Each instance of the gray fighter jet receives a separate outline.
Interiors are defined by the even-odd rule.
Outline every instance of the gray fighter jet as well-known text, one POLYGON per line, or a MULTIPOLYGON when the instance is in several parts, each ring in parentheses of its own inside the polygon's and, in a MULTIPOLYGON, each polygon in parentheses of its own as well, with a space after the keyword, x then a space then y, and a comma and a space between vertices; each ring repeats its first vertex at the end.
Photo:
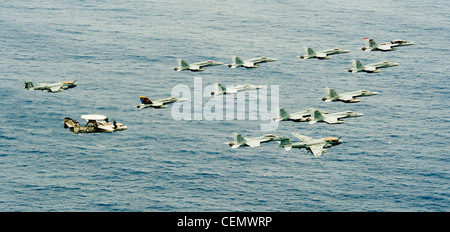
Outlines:
POLYGON ((315 51, 311 48, 304 47, 305 53, 304 55, 300 56, 300 58, 305 59, 313 58, 324 59, 329 59, 331 58, 327 56, 330 55, 336 54, 347 53, 351 51, 338 48, 331 49, 319 51, 317 52, 315 51))
POLYGON ((412 45, 415 43, 409 41, 401 40, 394 40, 390 42, 379 44, 378 44, 373 40, 375 39, 364 38, 365 43, 365 47, 362 48, 362 50, 369 51, 379 50, 380 51, 392 51, 397 49, 393 47, 401 46, 405 46, 412 45))
POLYGON ((128 126, 125 126, 121 123, 117 123, 114 120, 113 123, 109 122, 107 117, 103 115, 82 115, 81 118, 85 119, 87 122, 85 126, 80 126, 79 122, 74 120, 67 116, 64 121, 64 128, 69 128, 70 131, 76 134, 81 133, 86 133, 109 132, 113 132, 117 131, 126 130, 128 126))
POLYGON ((325 122, 329 124, 340 124, 345 122, 341 120, 338 120, 342 118, 355 117, 363 116, 364 114, 351 111, 348 111, 333 113, 324 114, 320 111, 316 109, 310 109, 311 117, 311 121, 310 119, 309 124, 314 124, 318 122, 325 122))
POLYGON ((319 157, 324 153, 326 152, 326 148, 329 148, 333 146, 336 146, 343 143, 343 141, 339 138, 333 137, 329 137, 318 139, 314 139, 307 136, 301 135, 297 133, 293 133, 291 134, 298 138, 303 142, 299 142, 293 143, 289 140, 291 139, 281 140, 280 145, 280 147, 284 147, 287 151, 291 150, 291 148, 300 148, 298 149, 304 148, 306 149, 314 155, 314 157, 319 157))
POLYGON ((244 61, 240 59, 240 58, 236 56, 232 56, 232 64, 227 65, 231 68, 235 68, 243 66, 243 67, 248 68, 255 68, 260 66, 258 65, 257 64, 257 63, 270 62, 278 60, 274 58, 262 57, 255 58, 249 59, 244 61))
POLYGON ((174 70, 179 71, 189 70, 194 71, 202 71, 206 70, 202 67, 211 66, 222 65, 223 63, 210 60, 189 64, 184 60, 180 59, 177 59, 178 65, 177 67, 174 67, 174 70))
POLYGON ((233 149, 241 146, 258 147, 260 146, 260 143, 272 141, 281 141, 286 139, 290 139, 287 137, 282 137, 272 134, 266 134, 262 136, 253 138, 246 138, 241 135, 242 134, 233 133, 232 134, 234 141, 228 143, 233 149))
POLYGON ((215 91, 211 92, 211 96, 212 95, 233 94, 238 92, 239 91, 252 90, 261 88, 261 86, 259 86, 248 84, 240 85, 232 87, 227 88, 223 86, 224 85, 218 83, 214 83, 215 91))
POLYGON ((152 102, 148 97, 140 96, 141 104, 136 107, 142 109, 150 107, 155 108, 166 108, 168 107, 164 104, 176 103, 174 102, 180 102, 188 100, 189 99, 175 97, 171 97, 162 99, 152 102))
POLYGON ((62 91, 66 89, 72 88, 77 86, 76 80, 74 81, 67 81, 52 83, 39 83, 35 86, 32 81, 25 81, 25 89, 32 90, 42 90, 40 91, 46 90, 49 92, 58 92, 62 91))
POLYGON ((377 73, 380 72, 377 68, 383 68, 388 67, 397 66, 400 64, 387 61, 383 61, 381 62, 364 65, 359 61, 352 60, 352 65, 353 67, 347 71, 354 73, 359 72, 377 73))
POLYGON ((370 96, 375 95, 379 93, 367 90, 362 90, 350 92, 346 92, 341 94, 338 94, 334 89, 326 88, 325 87, 325 91, 327 96, 321 99, 326 102, 337 101, 341 101, 347 103, 356 103, 362 101, 359 99, 354 97, 370 96))
MULTIPOLYGON (((283 109, 279 109, 279 111, 278 116, 273 118, 274 121, 284 121, 288 120, 298 122, 302 122, 311 121, 311 113, 313 109, 312 108, 304 111, 291 113, 287 113, 287 111, 283 109)), ((320 111, 321 113, 325 114, 329 113, 325 111, 320 111)))

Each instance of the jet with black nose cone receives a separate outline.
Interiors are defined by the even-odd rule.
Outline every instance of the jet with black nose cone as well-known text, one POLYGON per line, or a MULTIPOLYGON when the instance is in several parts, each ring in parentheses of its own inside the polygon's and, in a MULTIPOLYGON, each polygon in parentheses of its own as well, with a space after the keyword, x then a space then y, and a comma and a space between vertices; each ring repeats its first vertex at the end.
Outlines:
POLYGON ((212 66, 221 65, 224 63, 210 60, 200 62, 189 64, 184 60, 180 59, 177 59, 178 65, 177 67, 174 67, 174 70, 179 71, 189 70, 192 71, 202 71, 206 70, 202 67, 212 66))
POLYGON ((347 92, 339 94, 333 89, 327 88, 325 88, 326 96, 321 99, 326 102, 337 101, 341 101, 347 103, 356 103, 362 101, 358 98, 355 97, 358 97, 369 96, 376 95, 379 93, 367 90, 360 90, 351 92, 347 92))
POLYGON ((236 133, 232 133, 233 139, 234 139, 232 142, 228 143, 233 149, 241 146, 258 147, 259 147, 261 142, 262 143, 272 141, 280 141, 286 139, 288 139, 288 137, 282 137, 272 134, 266 134, 260 137, 248 138, 243 137, 241 134, 236 133))
POLYGON ((291 134, 298 138, 303 142, 299 142, 293 143, 289 140, 291 139, 281 140, 280 145, 280 147, 284 147, 284 148, 287 152, 293 148, 297 148, 299 149, 304 148, 308 151, 312 153, 315 157, 319 157, 324 153, 326 152, 326 148, 328 148, 342 144, 344 142, 339 138, 333 137, 329 137, 317 139, 314 139, 310 137, 298 134, 299 133, 293 133, 291 134))
POLYGON ((300 58, 305 59, 313 58, 324 59, 330 59, 329 55, 339 54, 343 53, 347 53, 351 51, 338 48, 329 49, 325 50, 317 51, 317 52, 312 49, 313 48, 304 47, 305 53, 304 55, 300 56, 300 58))
POLYGON ((32 81, 25 81, 25 89, 30 90, 39 90, 43 91, 46 90, 49 92, 60 92, 66 89, 73 88, 77 86, 76 80, 74 81, 67 81, 52 83, 39 83, 36 85, 34 85, 32 81))
POLYGON ((66 117, 64 121, 64 128, 69 128, 70 131, 76 134, 81 133, 87 133, 110 132, 114 132, 128 129, 126 128, 128 127, 120 123, 115 122, 117 121, 109 122, 107 117, 103 115, 97 115, 94 114, 90 115, 82 115, 81 118, 86 120, 87 122, 85 126, 80 126, 79 122, 70 118, 71 117, 66 117))
POLYGON ((248 68, 254 68, 259 67, 258 63, 262 63, 267 62, 277 61, 277 59, 273 58, 263 57, 259 57, 246 60, 243 61, 242 59, 236 56, 232 56, 232 63, 228 65, 231 68, 243 67, 248 68))
POLYGON ((381 62, 364 65, 359 61, 352 60, 352 69, 351 67, 348 71, 353 73, 360 72, 377 73, 381 71, 377 70, 379 68, 383 68, 395 66, 397 66, 400 64, 387 61, 383 61, 381 62))

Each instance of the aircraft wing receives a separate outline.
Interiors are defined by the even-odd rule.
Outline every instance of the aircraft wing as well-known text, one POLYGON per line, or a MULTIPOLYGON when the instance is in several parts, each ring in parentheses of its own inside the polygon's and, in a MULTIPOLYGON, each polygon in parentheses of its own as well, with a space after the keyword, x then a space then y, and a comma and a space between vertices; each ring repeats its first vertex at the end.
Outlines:
POLYGON ((315 157, 319 157, 323 154, 323 150, 324 144, 317 144, 319 145, 315 145, 309 146, 309 147, 311 151, 315 157))
POLYGON ((109 125, 98 124, 97 127, 98 128, 107 132, 112 132, 116 131, 111 127, 113 126, 109 125))
POLYGON ((250 68, 255 67, 255 62, 251 62, 247 61, 242 64, 244 67, 249 67, 250 68))
POLYGON ((376 65, 380 64, 378 63, 374 64, 366 65, 364 69, 366 71, 372 72, 376 71, 377 66, 376 65))
POLYGON ((307 136, 301 135, 295 132, 294 132, 291 134, 304 142, 309 141, 314 139, 312 138, 307 136))
POLYGON ((317 52, 315 56, 315 57, 320 58, 326 58, 328 53, 318 52, 317 52))
POLYGON ((233 144, 231 148, 233 148, 234 149, 239 147, 243 144, 234 144, 234 146, 233 144))
POLYGON ((247 140, 246 144, 251 147, 259 147, 260 145, 260 141, 255 139, 247 139, 247 140))
POLYGON ((289 117, 289 119, 296 121, 294 120, 300 120, 306 116, 310 115, 311 114, 306 111, 302 111, 304 112, 299 112, 291 113, 289 117))
POLYGON ((189 67, 189 70, 200 71, 204 70, 198 65, 195 65, 191 64, 189 67))
POLYGON ((332 116, 327 116, 322 120, 330 124, 333 124, 338 123, 338 117, 332 116))
POLYGON ((153 104, 151 104, 151 106, 156 107, 162 107, 164 105, 164 101, 162 101, 158 100, 158 101, 153 102, 153 104))
POLYGON ((392 46, 387 44, 385 44, 377 46, 377 49, 384 51, 388 51, 393 50, 392 46))
POLYGON ((52 86, 54 87, 50 87, 49 90, 51 92, 55 92, 62 91, 62 89, 63 91, 62 86, 52 86))
POLYGON ((349 101, 353 99, 354 99, 352 95, 342 95, 337 99, 344 101, 349 101))

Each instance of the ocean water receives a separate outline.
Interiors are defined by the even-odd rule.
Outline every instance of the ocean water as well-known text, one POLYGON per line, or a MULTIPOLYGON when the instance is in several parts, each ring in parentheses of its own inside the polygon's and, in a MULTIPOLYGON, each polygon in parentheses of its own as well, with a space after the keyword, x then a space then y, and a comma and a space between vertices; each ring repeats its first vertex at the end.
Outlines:
POLYGON ((0 211, 335 211, 450 211, 449 166, 449 71, 450 3, 446 1, 346 1, 277 1, 271 0, 249 1, 152 1, 84 0, 10 1, 0 0, 0 211), (336 125, 281 122, 274 134, 289 136, 294 132, 313 137, 343 136, 344 144, 329 149, 322 157, 315 158, 304 150, 293 149, 287 152, 275 143, 264 143, 258 148, 241 147, 233 150, 225 143, 232 140, 231 133, 236 132, 252 138, 267 133, 260 130, 261 120, 173 120, 170 108, 137 110, 141 94, 155 100, 170 96, 173 86, 180 84, 194 88, 194 77, 200 77, 204 87, 213 83, 234 84, 279 85, 279 105, 290 113, 313 107, 332 112, 350 110, 365 113, 363 117, 345 119, 345 124, 336 125), (74 134, 63 128, 64 117, 79 118, 83 114, 103 114, 128 126, 127 130, 114 133, 74 134), (262 56, 275 57, 278 61, 262 64, 256 69, 230 69, 225 65, 206 68, 203 72, 174 72, 177 57, 192 63, 210 59, 228 64, 232 55, 248 58, 262 56), (363 89, 378 91, 380 95, 364 98, 357 104, 327 103, 321 101, 324 87, 334 88, 339 92, 363 89), (24 80, 47 83, 77 79, 79 84, 76 88, 57 93, 24 90, 24 80), (379 43, 400 39, 416 42, 414 46, 400 47, 394 52, 363 52, 364 37, 374 38, 379 43), (347 72, 352 58, 367 64, 385 60, 400 63, 397 67, 386 68, 375 74, 347 72), (319 50, 336 47, 350 49, 350 53, 331 56, 329 60, 300 60, 305 45, 319 50))

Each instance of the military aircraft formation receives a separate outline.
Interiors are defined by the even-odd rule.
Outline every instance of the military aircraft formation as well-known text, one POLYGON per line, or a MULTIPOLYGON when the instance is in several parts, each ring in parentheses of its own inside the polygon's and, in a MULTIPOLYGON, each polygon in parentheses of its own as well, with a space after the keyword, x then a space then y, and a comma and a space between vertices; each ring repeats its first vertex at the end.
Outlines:
MULTIPOLYGON (((279 146, 288 151, 294 148, 304 148, 316 157, 320 156, 329 148, 343 143, 342 139, 335 137, 328 137, 316 139, 296 133, 291 133, 302 142, 291 142, 290 138, 271 134, 266 134, 259 137, 249 138, 237 133, 232 133, 233 141, 228 143, 233 149, 243 146, 254 147, 259 147, 261 143, 273 141, 279 142, 279 146)), ((358 117, 363 116, 364 114, 351 111, 347 111, 332 113, 312 108, 303 111, 291 113, 287 113, 285 109, 280 109, 277 117, 272 120, 279 121, 308 122, 311 124, 322 122, 329 124, 339 124, 344 123, 343 118, 358 117)), ((85 126, 80 126, 79 122, 69 117, 64 118, 64 127, 76 134, 81 133, 113 132, 125 130, 128 127, 115 121, 109 122, 107 116, 93 114, 89 115, 81 115, 81 118, 86 120, 85 126)), ((326 96, 321 99, 326 102, 339 101, 346 103, 356 103, 361 101, 358 97, 370 96, 380 94, 377 92, 366 90, 360 90, 338 94, 334 89, 329 88, 325 88, 326 96)), ((60 92, 66 89, 73 88, 77 86, 76 80, 51 83, 40 83, 35 85, 30 81, 25 81, 25 89, 32 90, 45 90, 49 92, 60 92)), ((378 44, 372 39, 364 38, 365 46, 361 49, 365 51, 391 51, 396 50, 396 47, 412 45, 415 43, 404 40, 395 40, 386 43, 378 44)), ((387 61, 363 65, 360 61, 352 60, 352 67, 348 71, 353 73, 360 72, 365 72, 374 73, 379 72, 378 68, 392 67, 400 64, 387 61)), ((152 101, 148 97, 140 96, 141 104, 137 105, 138 109, 151 108, 168 108, 167 104, 185 101, 189 99, 174 97, 170 97, 152 101)), ((347 53, 351 50, 336 48, 316 51, 309 47, 304 47, 305 54, 298 57, 302 59, 308 59, 312 58, 323 59, 330 59, 329 55, 347 53)), ((228 67, 233 68, 243 67, 248 68, 258 68, 260 63, 278 61, 274 58, 260 57, 244 60, 236 56, 231 56, 232 62, 228 67)), ((210 60, 188 64, 184 59, 177 59, 178 66, 173 69, 177 71, 204 71, 205 67, 221 65, 224 63, 210 60)), ((214 83, 214 90, 211 95, 233 94, 239 91, 254 90, 261 88, 261 86, 246 84, 226 88, 221 83, 214 83)))
POLYGON ((299 149, 304 148, 308 151, 312 153, 315 157, 319 157, 326 152, 326 148, 328 148, 342 144, 343 142, 340 138, 332 137, 328 137, 316 139, 303 135, 294 132, 291 134, 301 140, 301 142, 292 143, 289 137, 280 136, 272 134, 267 134, 259 137, 251 138, 246 138, 241 135, 242 134, 232 133, 233 141, 228 143, 233 149, 243 146, 255 147, 259 147, 261 143, 273 141, 279 142, 279 147, 284 148, 287 152, 293 148, 297 148, 299 149))
POLYGON ((343 118, 358 117, 365 115, 364 114, 351 111, 347 111, 332 113, 327 112, 312 108, 306 109, 308 110, 293 113, 289 114, 283 109, 279 109, 279 113, 277 117, 273 118, 274 121, 284 121, 305 122, 309 122, 309 124, 314 124, 318 122, 325 122, 329 124, 339 124, 345 122, 339 119, 343 118))
MULTIPOLYGON (((309 124, 314 124, 318 122, 324 122, 330 124, 339 124, 344 123, 343 118, 356 117, 364 116, 364 114, 351 111, 347 111, 332 113, 311 108, 300 112, 288 113, 284 109, 280 109, 277 117, 272 119, 276 121, 280 121, 309 122, 309 124)), ((316 139, 296 133, 291 133, 302 142, 291 142, 290 138, 276 136, 277 140, 263 140, 266 141, 278 141, 283 148, 288 151, 294 148, 304 148, 316 157, 320 157, 326 150, 326 149, 343 143, 342 139, 335 137, 328 137, 316 139)), ((339 94, 333 89, 329 88, 325 88, 326 96, 321 99, 326 102, 339 101, 346 103, 356 103, 361 101, 358 97, 370 96, 379 94, 378 92, 370 91, 365 89, 351 92, 346 92, 339 94)), ((388 43, 378 44, 372 39, 364 38, 366 46, 362 50, 369 51, 377 50, 384 51, 392 51, 397 49, 393 47, 402 46, 413 45, 413 42, 402 40, 394 40, 388 43)), ((365 72, 374 73, 379 72, 378 68, 390 67, 400 65, 397 63, 386 61, 364 65, 359 61, 352 60, 352 67, 348 71, 353 73, 360 72, 365 72)), ((329 59, 329 55, 351 52, 350 51, 337 48, 319 51, 315 52, 312 48, 304 47, 305 54, 299 57, 305 59, 315 58, 320 59, 329 59)), ((229 144, 233 149, 246 144, 244 138, 233 132, 234 141, 229 144)), ((254 140, 260 139, 264 137, 258 137, 254 140)))

